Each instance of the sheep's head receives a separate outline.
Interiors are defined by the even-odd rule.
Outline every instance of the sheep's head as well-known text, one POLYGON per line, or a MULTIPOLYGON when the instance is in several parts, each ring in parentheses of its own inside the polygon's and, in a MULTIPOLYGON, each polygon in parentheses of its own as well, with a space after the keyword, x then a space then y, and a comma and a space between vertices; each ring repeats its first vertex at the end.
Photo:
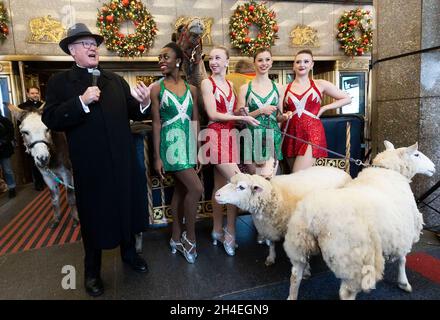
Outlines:
POLYGON ((385 139, 384 143, 386 150, 378 154, 373 161, 373 165, 376 165, 397 171, 410 179, 417 174, 421 174, 429 176, 433 175, 435 171, 435 166, 433 162, 421 152, 418 149, 418 144, 417 142, 412 146, 395 149, 393 144, 385 139))
POLYGON ((269 199, 272 191, 272 186, 270 182, 263 178, 257 175, 252 175, 240 173, 232 177, 230 183, 224 186, 216 192, 215 197, 216 201, 220 204, 231 204, 236 206, 243 210, 249 210, 250 206, 251 206, 261 199, 269 199))

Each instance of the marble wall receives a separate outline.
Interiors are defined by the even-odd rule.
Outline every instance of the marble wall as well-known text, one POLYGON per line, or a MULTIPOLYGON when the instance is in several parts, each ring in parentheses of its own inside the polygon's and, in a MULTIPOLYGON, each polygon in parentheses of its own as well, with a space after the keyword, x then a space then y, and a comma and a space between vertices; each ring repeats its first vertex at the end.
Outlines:
MULTIPOLYGON (((59 19, 65 26, 75 22, 82 22, 87 24, 93 32, 97 32, 96 24, 97 10, 109 1, 99 0, 53 0, 39 1, 17 0, 4 0, 5 5, 9 9, 11 20, 10 26, 11 34, 8 38, 0 47, 0 55, 41 55, 60 56, 64 55, 57 44, 32 44, 27 42, 29 35, 29 23, 30 19, 49 15, 53 18, 59 19)), ((281 56, 291 56, 297 49, 290 46, 289 32, 298 24, 305 24, 318 30, 320 48, 314 48, 315 56, 343 56, 344 54, 335 38, 338 19, 345 10, 355 9, 360 6, 350 5, 300 2, 278 1, 267 1, 267 6, 276 12, 279 26, 279 37, 273 49, 273 54, 281 56)), ((245 1, 227 0, 143 0, 144 4, 153 16, 158 26, 159 31, 154 45, 147 54, 147 56, 156 56, 162 46, 171 40, 171 35, 176 18, 185 15, 195 15, 214 18, 214 24, 212 28, 212 36, 214 44, 229 46, 229 19, 237 5, 245 1)), ((115 53, 107 51, 103 46, 101 56, 115 56, 115 53)), ((363 5, 362 7, 372 11, 373 6, 363 5)), ((238 51, 232 51, 232 55, 238 55, 238 51)))
POLYGON ((440 45, 440 2, 436 0, 376 0, 374 4, 376 16, 377 27, 375 31, 375 45, 373 53, 373 120, 372 124, 373 150, 376 153, 383 150, 383 140, 387 139, 393 142, 397 146, 407 146, 418 141, 420 150, 434 161, 438 169, 434 177, 415 177, 413 187, 416 195, 420 195, 440 180, 440 113, 440 50, 430 49, 440 45), (426 52, 418 52, 425 48, 426 52))

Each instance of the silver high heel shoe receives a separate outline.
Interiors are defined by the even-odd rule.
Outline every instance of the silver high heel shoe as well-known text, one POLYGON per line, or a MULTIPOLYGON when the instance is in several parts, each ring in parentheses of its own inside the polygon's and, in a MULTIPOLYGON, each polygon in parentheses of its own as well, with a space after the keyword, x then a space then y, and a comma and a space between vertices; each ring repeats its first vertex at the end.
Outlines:
POLYGON ((187 261, 192 264, 196 262, 195 261, 197 257, 196 247, 196 243, 191 241, 187 239, 186 235, 186 231, 182 233, 182 237, 181 241, 182 249, 184 251, 181 251, 187 261), (190 249, 188 251, 186 248, 184 244, 187 243, 190 245, 190 249), (189 253, 192 251, 193 251, 193 253, 189 253))
POLYGON ((182 244, 181 242, 177 242, 175 241, 171 238, 169 242, 170 248, 171 248, 171 252, 174 254, 178 251, 182 252, 182 244))
POLYGON ((228 229, 224 228, 224 238, 223 245, 226 252, 229 256, 234 256, 235 254, 235 249, 238 247, 236 243, 235 245, 235 237, 230 234, 227 230, 228 229), (232 239, 229 241, 226 240, 226 235, 230 237, 232 239))
POLYGON ((213 245, 217 245, 219 241, 220 242, 223 243, 223 233, 220 233, 213 231, 212 230, 211 235, 213 241, 213 245))

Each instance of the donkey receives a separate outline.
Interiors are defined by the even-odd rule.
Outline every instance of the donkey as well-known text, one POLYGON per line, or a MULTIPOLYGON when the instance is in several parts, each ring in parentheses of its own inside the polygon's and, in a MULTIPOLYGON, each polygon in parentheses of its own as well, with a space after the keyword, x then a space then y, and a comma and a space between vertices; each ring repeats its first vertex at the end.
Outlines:
POLYGON ((52 204, 54 211, 54 216, 49 228, 55 228, 59 225, 61 213, 60 212, 60 193, 58 185, 61 179, 67 190, 67 198, 68 204, 71 208, 71 213, 73 220, 73 227, 77 226, 79 222, 73 185, 72 166, 69 157, 67 143, 64 133, 50 131, 41 120, 41 115, 43 110, 44 104, 36 111, 25 111, 9 103, 8 108, 17 120, 21 122, 19 129, 22 136, 27 153, 31 154, 36 164, 42 175, 45 182, 50 190, 52 204))

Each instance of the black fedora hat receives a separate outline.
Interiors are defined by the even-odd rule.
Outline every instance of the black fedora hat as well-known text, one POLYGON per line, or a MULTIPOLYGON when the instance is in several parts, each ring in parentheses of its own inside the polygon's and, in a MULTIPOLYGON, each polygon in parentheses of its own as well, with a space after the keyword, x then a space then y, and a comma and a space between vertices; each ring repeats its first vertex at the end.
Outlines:
POLYGON ((85 24, 81 23, 77 23, 70 27, 67 32, 67 37, 61 40, 59 44, 60 48, 67 54, 70 55, 70 52, 68 48, 68 45, 75 41, 77 39, 83 37, 87 37, 87 36, 95 38, 96 41, 98 46, 103 42, 104 38, 100 35, 91 33, 91 32, 85 24))

